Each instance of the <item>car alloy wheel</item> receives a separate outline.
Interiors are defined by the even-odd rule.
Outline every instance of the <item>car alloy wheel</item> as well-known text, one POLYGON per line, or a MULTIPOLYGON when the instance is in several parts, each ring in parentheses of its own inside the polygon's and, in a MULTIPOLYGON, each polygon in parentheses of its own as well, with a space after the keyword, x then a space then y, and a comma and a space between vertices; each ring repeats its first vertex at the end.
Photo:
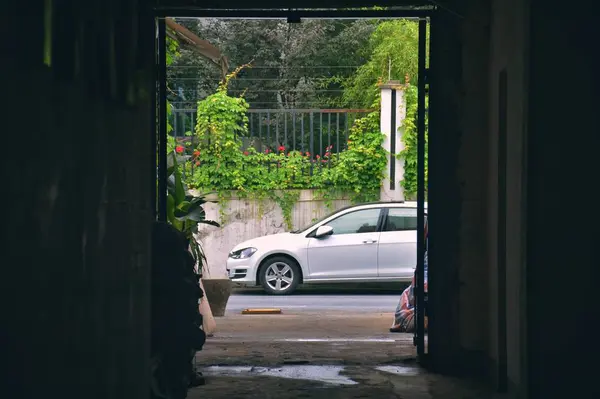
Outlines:
POLYGON ((292 267, 286 263, 279 261, 271 264, 267 267, 264 278, 266 283, 271 290, 278 292, 283 292, 288 290, 292 287, 294 283, 295 275, 294 271, 292 267))

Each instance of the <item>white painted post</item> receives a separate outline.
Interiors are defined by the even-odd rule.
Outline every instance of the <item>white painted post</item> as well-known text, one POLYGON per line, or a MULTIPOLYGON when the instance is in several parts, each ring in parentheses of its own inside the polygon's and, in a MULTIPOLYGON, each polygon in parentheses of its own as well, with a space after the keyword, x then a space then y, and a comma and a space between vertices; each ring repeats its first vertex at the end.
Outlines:
POLYGON ((383 146, 388 153, 387 159, 388 161, 384 179, 382 183, 380 198, 381 201, 400 201, 404 200, 404 195, 403 190, 400 184, 403 178, 404 170, 404 160, 396 155, 403 150, 404 146, 402 139, 402 124, 406 116, 406 107, 404 93, 404 86, 398 81, 388 81, 387 83, 380 85, 381 93, 381 105, 380 124, 381 130, 385 135, 383 146))

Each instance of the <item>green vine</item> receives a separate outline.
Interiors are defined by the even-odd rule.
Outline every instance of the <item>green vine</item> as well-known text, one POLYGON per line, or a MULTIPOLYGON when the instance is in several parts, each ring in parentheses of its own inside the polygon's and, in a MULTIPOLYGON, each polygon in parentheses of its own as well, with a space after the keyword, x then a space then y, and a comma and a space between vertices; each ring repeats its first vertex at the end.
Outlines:
MULTIPOLYGON (((399 154, 404 160, 404 175, 400 183, 403 188, 406 199, 415 199, 417 192, 417 141, 418 137, 417 130, 417 111, 418 107, 417 96, 417 88, 408 84, 405 90, 405 98, 407 106, 406 117, 403 123, 403 134, 402 139, 404 144, 404 148, 399 154)), ((426 133, 425 138, 425 190, 427 194, 428 168, 428 136, 426 133)), ((426 118, 426 132, 428 121, 426 118)))
POLYGON ((328 208, 332 209, 332 200, 340 193, 348 193, 352 203, 378 200, 387 159, 385 150, 381 147, 385 136, 380 131, 378 109, 353 123, 349 135, 348 148, 337 154, 332 153, 329 146, 323 156, 297 151, 290 151, 282 145, 258 149, 251 147, 244 150, 241 138, 248 135, 248 104, 242 96, 236 97, 228 95, 227 84, 242 68, 238 68, 223 81, 217 91, 198 103, 195 131, 190 145, 175 147, 175 152, 190 153, 190 161, 185 167, 187 183, 203 192, 214 191, 218 193, 220 206, 220 224, 227 223, 226 209, 233 190, 239 198, 251 198, 259 201, 259 214, 264 213, 264 201, 269 198, 281 208, 287 229, 293 229, 292 211, 300 196, 300 189, 314 189, 319 193, 328 208))
POLYGON ((230 191, 226 190, 218 190, 219 214, 219 221, 222 226, 228 222, 228 216, 227 211, 232 195, 230 191))
POLYGON ((294 205, 296 204, 300 197, 300 190, 284 190, 282 191, 273 191, 269 192, 269 196, 274 202, 278 204, 282 211, 284 221, 288 230, 294 229, 292 217, 294 205))

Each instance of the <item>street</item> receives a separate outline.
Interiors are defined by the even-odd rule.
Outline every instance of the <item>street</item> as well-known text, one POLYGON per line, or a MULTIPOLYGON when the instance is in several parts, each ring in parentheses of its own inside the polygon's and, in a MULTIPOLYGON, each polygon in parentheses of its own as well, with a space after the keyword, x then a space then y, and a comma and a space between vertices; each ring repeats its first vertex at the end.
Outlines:
POLYGON ((321 288, 317 289, 306 289, 291 295, 276 296, 265 294, 261 289, 243 290, 236 290, 229 299, 227 307, 227 313, 238 313, 247 308, 280 308, 284 313, 321 312, 333 311, 359 313, 389 313, 394 311, 398 303, 401 291, 394 293, 389 291, 361 290, 326 289, 321 288))

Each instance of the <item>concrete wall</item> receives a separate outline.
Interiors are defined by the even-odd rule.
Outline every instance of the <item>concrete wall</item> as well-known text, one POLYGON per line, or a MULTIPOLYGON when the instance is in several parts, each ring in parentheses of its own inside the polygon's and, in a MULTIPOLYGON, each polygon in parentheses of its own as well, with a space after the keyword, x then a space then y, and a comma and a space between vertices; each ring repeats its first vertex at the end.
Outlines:
MULTIPOLYGON (((200 224, 199 237, 207 258, 207 272, 204 278, 228 278, 225 267, 228 254, 234 246, 246 240, 266 235, 288 231, 281 208, 278 204, 269 199, 261 200, 239 198, 234 195, 225 201, 224 220, 220 228, 200 224)), ((293 228, 300 228, 327 214, 350 204, 349 200, 343 196, 331 201, 330 207, 311 190, 301 190, 299 200, 295 203, 292 213, 293 228)), ((210 203, 205 206, 207 220, 221 220, 221 204, 210 203)))

